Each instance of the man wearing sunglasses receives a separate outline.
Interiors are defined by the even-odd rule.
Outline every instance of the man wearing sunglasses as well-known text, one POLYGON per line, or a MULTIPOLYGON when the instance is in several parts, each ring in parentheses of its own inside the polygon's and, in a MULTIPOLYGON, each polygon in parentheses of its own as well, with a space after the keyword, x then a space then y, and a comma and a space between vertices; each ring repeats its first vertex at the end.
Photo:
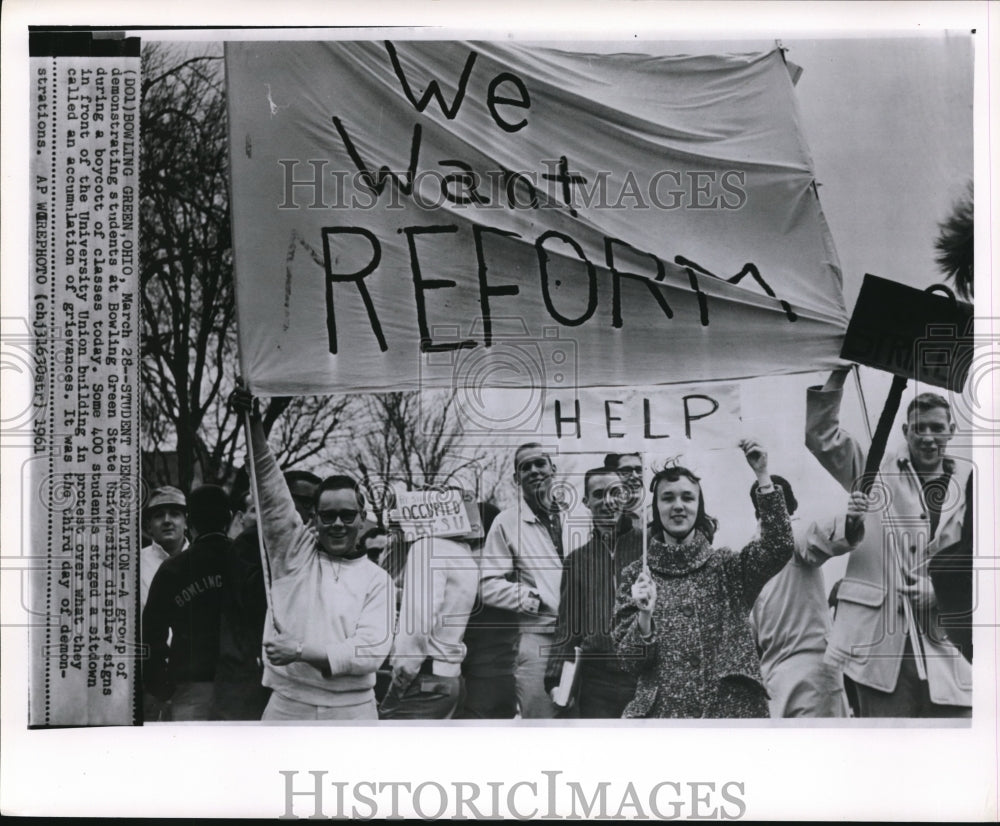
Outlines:
POLYGON ((392 646, 394 610, 391 582, 387 573, 369 560, 358 544, 359 531, 364 527, 364 498, 355 481, 346 476, 331 476, 321 481, 316 491, 312 517, 305 523, 267 444, 258 408, 249 392, 241 388, 231 395, 231 404, 239 413, 250 412, 253 467, 256 473, 260 504, 259 522, 269 557, 271 604, 264 630, 264 685, 273 690, 262 718, 266 721, 378 719, 374 693, 375 673, 392 646))

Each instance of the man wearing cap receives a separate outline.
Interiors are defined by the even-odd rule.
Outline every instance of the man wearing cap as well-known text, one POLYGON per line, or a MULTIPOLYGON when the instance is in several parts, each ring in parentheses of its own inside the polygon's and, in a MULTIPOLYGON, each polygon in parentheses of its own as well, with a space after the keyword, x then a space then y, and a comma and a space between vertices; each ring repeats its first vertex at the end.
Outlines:
POLYGON ((185 495, 176 487, 164 486, 154 490, 149 499, 144 512, 144 529, 153 541, 140 550, 140 611, 145 607, 150 586, 157 570, 164 561, 180 552, 189 545, 185 535, 187 507, 185 495))
POLYGON ((229 499, 222 487, 203 485, 191 491, 188 501, 188 514, 193 540, 189 547, 162 563, 153 579, 142 618, 143 641, 150 653, 143 669, 144 689, 170 707, 170 719, 177 721, 210 720, 219 645, 219 632, 223 578, 231 543, 226 534, 230 520, 229 499))

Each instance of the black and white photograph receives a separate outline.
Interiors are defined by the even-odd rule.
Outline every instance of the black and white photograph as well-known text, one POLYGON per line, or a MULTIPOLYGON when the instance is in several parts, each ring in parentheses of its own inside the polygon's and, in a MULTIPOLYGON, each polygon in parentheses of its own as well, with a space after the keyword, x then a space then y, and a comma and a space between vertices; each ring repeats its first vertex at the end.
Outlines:
POLYGON ((641 4, 605 2, 473 11, 449 3, 351 10, 341 4, 187 10, 175 20, 111 3, 82 18, 58 4, 4 8, 3 143, 3 715, 0 806, 5 814, 385 818, 996 820, 998 810, 994 430, 997 333, 992 298, 990 3, 641 4))

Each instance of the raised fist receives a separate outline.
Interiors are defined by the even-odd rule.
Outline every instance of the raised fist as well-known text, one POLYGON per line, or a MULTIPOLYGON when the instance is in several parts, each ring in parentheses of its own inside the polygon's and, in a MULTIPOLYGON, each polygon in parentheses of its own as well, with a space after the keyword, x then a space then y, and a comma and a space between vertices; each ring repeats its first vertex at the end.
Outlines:
POLYGON ((768 460, 767 453, 757 440, 753 439, 745 439, 740 441, 739 445, 744 452, 747 461, 753 471, 759 476, 767 472, 768 464, 768 460))

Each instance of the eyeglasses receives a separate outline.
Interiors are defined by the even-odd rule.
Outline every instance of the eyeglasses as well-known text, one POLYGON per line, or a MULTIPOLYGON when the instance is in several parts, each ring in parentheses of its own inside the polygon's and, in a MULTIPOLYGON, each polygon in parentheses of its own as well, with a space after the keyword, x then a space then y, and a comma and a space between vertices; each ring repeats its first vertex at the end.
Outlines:
POLYGON ((318 510, 317 515, 320 522, 325 525, 333 525, 338 518, 345 526, 356 520, 359 514, 359 510, 355 509, 328 509, 319 511, 318 510))
POLYGON ((628 466, 618 468, 618 473, 623 476, 642 476, 642 467, 628 466))

